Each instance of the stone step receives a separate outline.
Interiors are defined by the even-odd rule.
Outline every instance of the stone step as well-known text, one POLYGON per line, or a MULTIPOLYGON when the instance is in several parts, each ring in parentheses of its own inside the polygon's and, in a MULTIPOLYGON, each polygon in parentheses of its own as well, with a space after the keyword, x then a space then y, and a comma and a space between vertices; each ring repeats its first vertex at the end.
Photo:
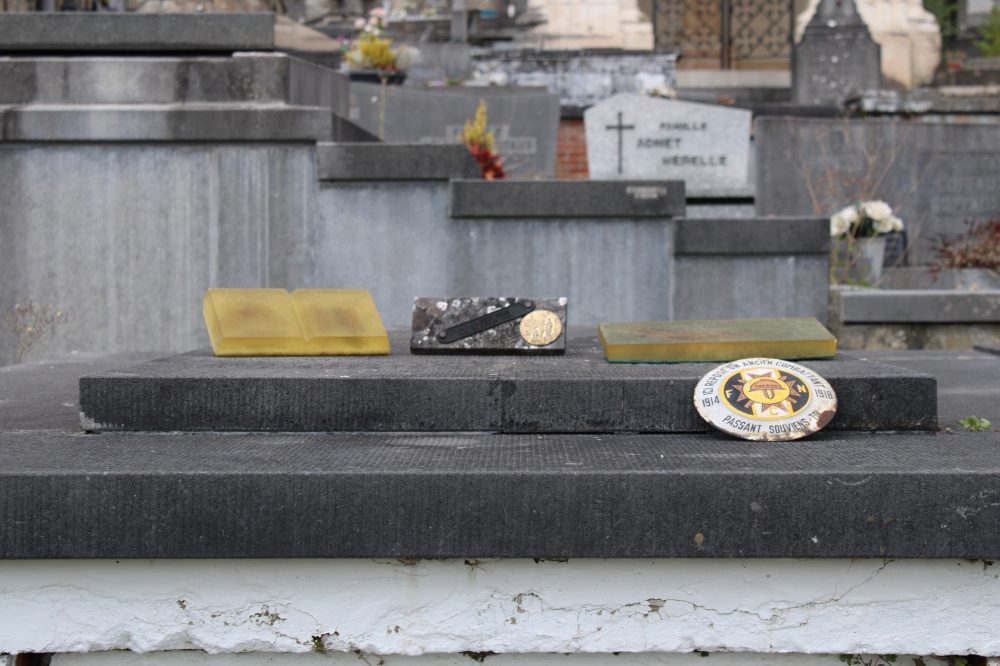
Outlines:
MULTIPOLYGON (((606 361, 596 336, 588 328, 584 336, 571 331, 565 356, 531 358, 503 356, 459 357, 415 356, 408 351, 408 331, 390 331, 392 355, 380 357, 313 357, 217 358, 207 349, 80 378, 81 424, 90 431, 411 432, 474 431, 528 433, 704 432, 708 427, 696 412, 693 402, 695 383, 716 364, 611 364, 606 361)), ((862 431, 931 430, 937 427, 937 381, 933 376, 875 362, 839 355, 832 359, 801 362, 826 378, 837 393, 840 407, 828 429, 862 431)))
POLYGON ((1000 513, 992 506, 1000 491, 1000 461, 995 433, 899 434, 822 433, 801 441, 782 443, 745 442, 717 434, 631 435, 533 435, 355 433, 323 434, 128 433, 88 435, 42 431, 0 432, 0 505, 6 522, 0 536, 1 558, 383 558, 534 557, 987 558, 1000 558, 1000 513))
POLYGON ((839 308, 840 320, 845 323, 930 323, 945 324, 962 323, 977 324, 1000 323, 1000 290, 994 289, 969 290, 947 289, 840 289, 839 294, 839 308))

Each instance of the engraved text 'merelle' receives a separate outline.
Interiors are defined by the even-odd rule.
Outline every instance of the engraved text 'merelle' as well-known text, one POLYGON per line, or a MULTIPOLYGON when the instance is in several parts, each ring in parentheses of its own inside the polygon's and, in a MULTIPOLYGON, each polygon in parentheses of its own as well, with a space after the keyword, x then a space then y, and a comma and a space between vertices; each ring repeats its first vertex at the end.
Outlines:
POLYGON ((663 157, 662 161, 663 165, 674 166, 709 167, 725 167, 727 163, 727 155, 721 155, 706 156, 696 155, 674 155, 663 157))

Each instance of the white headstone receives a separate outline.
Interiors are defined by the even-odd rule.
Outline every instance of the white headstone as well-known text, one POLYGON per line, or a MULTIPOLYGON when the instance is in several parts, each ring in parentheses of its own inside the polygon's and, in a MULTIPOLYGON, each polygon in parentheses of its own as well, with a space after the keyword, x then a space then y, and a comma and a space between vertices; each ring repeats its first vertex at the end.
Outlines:
POLYGON ((620 93, 593 106, 584 113, 589 174, 591 179, 684 180, 688 189, 747 187, 748 183, 749 153, 752 112, 744 109, 620 93))

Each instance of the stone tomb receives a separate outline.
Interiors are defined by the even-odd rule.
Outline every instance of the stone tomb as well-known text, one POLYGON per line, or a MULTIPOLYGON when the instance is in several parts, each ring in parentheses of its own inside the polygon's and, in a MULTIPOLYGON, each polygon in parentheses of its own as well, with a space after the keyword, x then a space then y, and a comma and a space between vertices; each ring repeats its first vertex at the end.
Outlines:
MULTIPOLYGON (((0 179, 0 313, 29 298, 70 311, 74 321, 46 346, 47 353, 75 350, 187 350, 207 342, 199 305, 208 287, 305 287, 315 258, 305 231, 316 212, 316 143, 333 138, 333 119, 348 112, 349 80, 345 75, 274 51, 272 14, 154 14, 75 12, 0 14, 0 179)), ((8 362, 17 351, 13 336, 0 341, 1 358, 8 362)))
POLYGON ((940 234, 958 234, 967 231, 966 222, 1000 219, 1000 127, 993 125, 974 125, 886 120, 850 120, 759 118, 756 122, 758 215, 831 214, 862 195, 887 201, 904 222, 912 246, 908 252, 908 263, 922 265, 933 263, 931 239, 940 234), (873 191, 862 188, 868 182, 879 183, 873 191))
POLYGON ((751 121, 752 113, 748 110, 728 108, 722 106, 621 94, 589 108, 584 115, 590 177, 594 179, 614 179, 683 180, 690 190, 748 187, 751 121))
POLYGON ((488 112, 488 129, 493 132, 497 148, 508 174, 513 177, 554 177, 560 111, 559 96, 538 88, 486 88, 458 87, 418 89, 352 82, 350 118, 366 131, 387 141, 436 144, 458 144, 465 122, 473 119, 481 99, 486 101, 488 112))

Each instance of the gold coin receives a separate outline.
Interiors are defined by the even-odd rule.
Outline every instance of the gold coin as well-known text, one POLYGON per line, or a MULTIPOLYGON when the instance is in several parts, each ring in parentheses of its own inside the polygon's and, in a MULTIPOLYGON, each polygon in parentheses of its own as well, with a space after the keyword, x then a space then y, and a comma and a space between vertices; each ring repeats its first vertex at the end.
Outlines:
POLYGON ((562 331, 562 325, 558 316, 549 310, 535 310, 522 318, 519 329, 522 338, 530 345, 539 346, 549 345, 559 337, 562 331))

